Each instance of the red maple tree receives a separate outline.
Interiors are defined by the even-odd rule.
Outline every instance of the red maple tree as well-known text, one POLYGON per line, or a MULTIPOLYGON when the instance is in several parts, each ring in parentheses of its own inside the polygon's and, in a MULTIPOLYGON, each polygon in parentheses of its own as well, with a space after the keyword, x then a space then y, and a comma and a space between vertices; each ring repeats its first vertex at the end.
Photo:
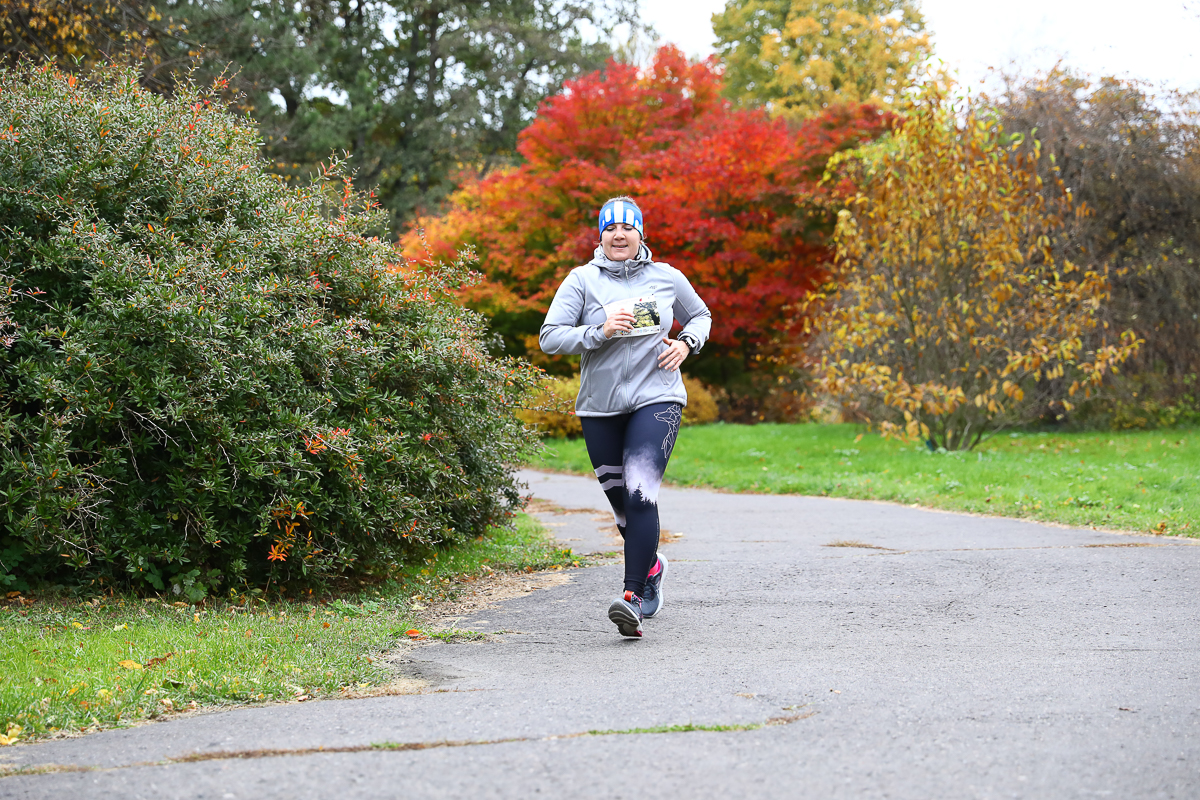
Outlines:
MULTIPOLYGON (((545 102, 518 142, 522 165, 461 186, 443 217, 418 219, 404 244, 411 255, 422 254, 421 229, 433 254, 448 258, 467 244, 475 248, 484 280, 464 291, 464 300, 486 312, 544 312, 563 277, 574 267, 589 260, 599 239, 594 220, 601 204, 612 195, 627 194, 635 197, 645 212, 646 239, 656 258, 683 270, 713 311, 712 353, 749 365, 773 345, 794 336, 798 321, 785 310, 822 280, 833 216, 829 199, 838 189, 819 185, 828 158, 836 151, 876 137, 894 122, 893 115, 867 104, 832 108, 795 128, 755 110, 736 110, 722 97, 719 67, 714 60, 691 64, 674 46, 665 46, 644 71, 619 62, 567 84, 562 93, 545 102)), ((526 323, 535 333, 538 314, 526 313, 526 323)))

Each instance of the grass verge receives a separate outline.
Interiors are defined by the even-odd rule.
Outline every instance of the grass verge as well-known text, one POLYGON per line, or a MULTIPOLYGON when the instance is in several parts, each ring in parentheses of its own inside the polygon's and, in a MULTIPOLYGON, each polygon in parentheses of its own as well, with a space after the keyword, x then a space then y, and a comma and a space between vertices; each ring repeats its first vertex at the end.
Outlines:
POLYGON ((428 604, 452 598, 475 581, 496 571, 530 571, 575 565, 569 550, 558 549, 543 527, 532 517, 520 515, 513 530, 496 530, 490 535, 443 551, 397 575, 391 582, 349 596, 310 600, 270 600, 251 595, 193 604, 166 598, 109 597, 77 598, 10 594, 0 608, 0 745, 68 732, 92 731, 196 708, 283 701, 375 691, 392 678, 377 656, 411 634, 428 604))
MULTIPOLYGON (((668 471, 668 483, 741 492, 787 493, 892 501, 911 505, 1113 529, 1197 536, 1200 526, 1200 430, 1193 428, 1150 431, 1065 433, 1025 432, 1003 434, 968 452, 932 452, 922 444, 887 440, 851 424, 784 424, 736 425, 718 423, 681 430, 668 471)), ((582 440, 549 440, 543 456, 534 466, 591 475, 591 466, 582 440)))

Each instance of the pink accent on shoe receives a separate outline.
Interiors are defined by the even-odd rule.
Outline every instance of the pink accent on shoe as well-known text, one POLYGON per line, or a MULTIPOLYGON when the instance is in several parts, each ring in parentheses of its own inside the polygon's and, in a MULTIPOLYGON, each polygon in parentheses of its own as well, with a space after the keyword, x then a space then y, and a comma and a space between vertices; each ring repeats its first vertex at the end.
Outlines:
POLYGON ((656 558, 656 562, 649 572, 647 577, 652 577, 660 573, 662 569, 661 561, 656 558))

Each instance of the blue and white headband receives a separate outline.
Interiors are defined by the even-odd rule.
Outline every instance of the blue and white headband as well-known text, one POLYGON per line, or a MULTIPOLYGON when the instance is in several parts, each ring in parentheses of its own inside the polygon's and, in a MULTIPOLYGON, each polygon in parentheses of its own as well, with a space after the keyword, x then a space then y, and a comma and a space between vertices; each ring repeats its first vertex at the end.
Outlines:
POLYGON ((608 225, 616 223, 623 223, 631 225, 644 236, 643 218, 641 210, 631 203, 618 199, 614 199, 607 202, 602 208, 599 214, 599 229, 602 234, 608 225))

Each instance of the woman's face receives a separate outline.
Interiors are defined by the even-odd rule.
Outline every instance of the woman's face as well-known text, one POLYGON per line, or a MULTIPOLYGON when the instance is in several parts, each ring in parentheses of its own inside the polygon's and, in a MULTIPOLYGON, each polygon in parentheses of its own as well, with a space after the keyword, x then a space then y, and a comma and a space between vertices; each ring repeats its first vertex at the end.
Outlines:
POLYGON ((633 225, 624 223, 613 223, 606 227, 601 234, 601 244, 605 256, 612 261, 624 261, 635 257, 638 253, 641 241, 641 235, 633 225))

